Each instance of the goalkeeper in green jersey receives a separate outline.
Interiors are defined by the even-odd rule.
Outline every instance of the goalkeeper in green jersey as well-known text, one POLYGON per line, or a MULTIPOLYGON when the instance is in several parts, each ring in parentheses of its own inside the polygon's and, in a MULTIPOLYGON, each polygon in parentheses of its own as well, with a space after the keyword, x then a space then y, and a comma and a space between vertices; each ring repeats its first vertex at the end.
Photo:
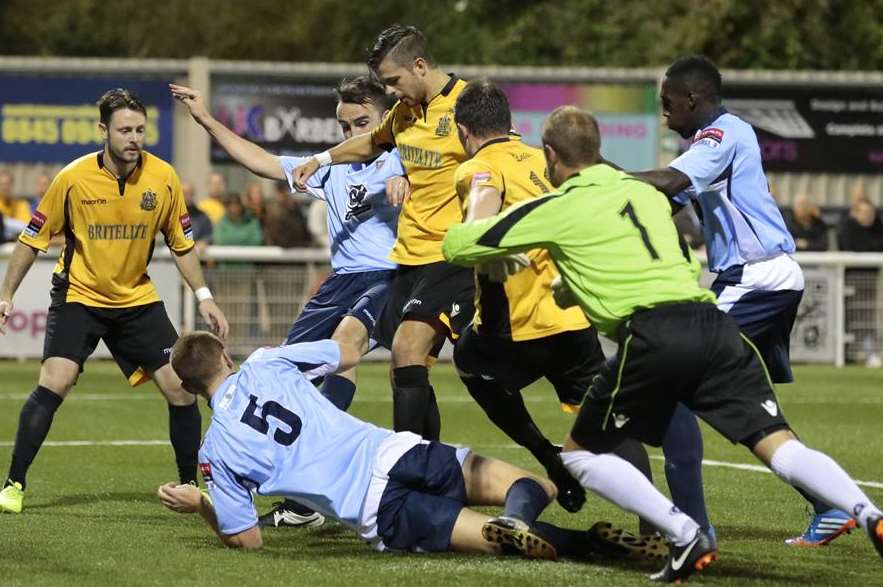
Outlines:
POLYGON ((653 523, 665 533, 672 546, 666 566, 651 578, 660 581, 676 581, 704 568, 718 556, 713 540, 693 519, 676 509, 639 471, 610 451, 626 436, 659 447, 666 432, 674 407, 681 402, 732 442, 744 444, 781 479, 845 511, 853 513, 883 557, 883 514, 831 458, 802 444, 786 423, 761 356, 731 318, 716 308, 714 295, 697 284, 698 265, 678 236, 667 197, 651 186, 601 162, 598 124, 590 114, 571 106, 556 109, 543 124, 542 139, 548 174, 557 192, 517 205, 492 218, 450 227, 442 249, 446 260, 467 266, 536 248, 548 249, 574 299, 601 333, 617 339, 620 348, 592 383, 561 456, 566 467, 586 488, 653 523))

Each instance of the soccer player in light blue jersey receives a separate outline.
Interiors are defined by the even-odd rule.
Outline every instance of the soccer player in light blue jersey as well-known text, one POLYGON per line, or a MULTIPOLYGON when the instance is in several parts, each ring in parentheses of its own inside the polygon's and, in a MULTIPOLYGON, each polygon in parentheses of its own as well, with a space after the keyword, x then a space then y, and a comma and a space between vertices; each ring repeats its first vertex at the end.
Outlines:
MULTIPOLYGON (((661 87, 660 99, 668 127, 691 142, 688 150, 663 169, 632 174, 666 193, 676 205, 693 204, 702 222, 710 270, 718 275, 711 287, 718 298, 718 308, 729 314, 759 349, 774 383, 793 382, 789 356, 790 335, 804 288, 803 272, 792 256, 796 245, 768 188, 757 138, 750 124, 725 110, 721 102, 722 77, 713 63, 701 55, 680 58, 668 68, 661 87)), ((663 446, 666 458, 666 472, 674 503, 708 528, 709 524, 701 487, 702 440, 695 417, 680 405, 663 446)), ((856 526, 851 516, 801 492, 814 507, 814 517, 803 535, 785 542, 793 545, 822 546, 856 526)))
MULTIPOLYGON (((397 205, 408 193, 408 183, 397 151, 392 149, 365 163, 344 164, 325 167, 307 182, 305 193, 328 204, 327 222, 331 252, 332 273, 322 284, 318 291, 305 305, 285 340, 286 344, 331 338, 355 344, 365 352, 370 350, 372 332, 388 297, 388 289, 396 268, 389 255, 395 241, 399 209, 397 205)), ((234 133, 210 115, 199 91, 172 84, 172 93, 188 106, 193 117, 235 160, 259 176, 287 182, 294 189, 291 177, 292 170, 307 159, 274 155, 234 133)), ((365 75, 342 81, 337 88, 338 102, 336 114, 345 138, 370 133, 381 121, 393 102, 380 85, 365 75)), ((314 526, 322 523, 322 516, 287 500, 262 517, 262 524, 269 526, 314 526)), ((344 373, 327 375, 321 390, 339 408, 347 410, 355 391, 355 369, 344 373)))
POLYGON ((445 552, 519 553, 533 559, 581 558, 591 554, 632 557, 663 554, 666 550, 650 553, 650 545, 600 522, 587 531, 569 530, 535 520, 556 495, 553 482, 498 460, 473 454, 469 449, 424 440, 412 432, 395 432, 366 423, 337 408, 310 383, 311 379, 355 366, 362 354, 358 346, 327 340, 256 350, 237 370, 219 338, 205 331, 184 335, 172 349, 171 362, 185 389, 206 399, 214 412, 199 453, 199 466, 207 485, 206 495, 193 485, 164 484, 157 490, 161 503, 176 512, 201 514, 226 546, 248 549, 260 548, 262 541, 253 495, 285 495, 341 522, 379 550, 445 552), (494 518, 465 507, 469 505, 505 505, 504 517, 494 518))

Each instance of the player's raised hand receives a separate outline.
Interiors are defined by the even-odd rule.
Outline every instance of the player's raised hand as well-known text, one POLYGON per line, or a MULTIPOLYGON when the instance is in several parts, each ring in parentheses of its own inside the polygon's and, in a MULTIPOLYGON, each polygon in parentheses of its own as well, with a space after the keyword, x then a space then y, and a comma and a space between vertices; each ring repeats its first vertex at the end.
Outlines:
POLYGON ((0 300, 0 334, 6 334, 6 325, 9 317, 12 312, 14 306, 11 300, 0 300))
POLYGON ((211 328, 214 333, 222 339, 225 339, 229 331, 229 324, 224 314, 217 305, 212 298, 208 298, 199 302, 198 309, 203 319, 211 328))
POLYGON ((185 86, 174 84, 168 84, 173 96, 187 106, 194 119, 198 122, 210 117, 210 114, 200 91, 185 86))
POLYGON ((201 500, 201 494, 198 488, 190 484, 182 485, 176 484, 171 481, 162 485, 158 489, 157 494, 163 506, 178 513, 194 513, 198 511, 201 500))
POLYGON ((410 196, 410 183, 406 176, 396 176, 386 179, 386 194, 388 203, 393 206, 399 206, 403 204, 406 199, 410 196))
POLYGON ((318 161, 314 156, 293 170, 292 175, 294 185, 301 191, 306 191, 306 183, 313 174, 319 169, 320 165, 318 161))

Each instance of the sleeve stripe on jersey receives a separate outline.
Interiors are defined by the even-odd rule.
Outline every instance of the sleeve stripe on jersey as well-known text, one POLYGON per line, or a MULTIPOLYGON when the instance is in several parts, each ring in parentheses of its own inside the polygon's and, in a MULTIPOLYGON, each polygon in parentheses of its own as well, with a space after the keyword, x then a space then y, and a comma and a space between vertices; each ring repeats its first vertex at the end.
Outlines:
POLYGON ((511 212, 496 223, 478 240, 477 245, 496 248, 508 232, 514 226, 529 213, 541 205, 547 203, 558 196, 546 196, 535 200, 521 206, 511 212))

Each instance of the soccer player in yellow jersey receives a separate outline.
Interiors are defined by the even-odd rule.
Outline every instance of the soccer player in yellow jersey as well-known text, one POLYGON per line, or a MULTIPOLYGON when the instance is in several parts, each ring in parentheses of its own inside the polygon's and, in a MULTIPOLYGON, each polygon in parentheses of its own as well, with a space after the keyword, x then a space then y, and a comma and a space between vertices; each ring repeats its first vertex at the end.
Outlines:
POLYGON ((192 230, 177 175, 171 165, 143 150, 147 110, 141 100, 126 90, 118 89, 106 92, 99 103, 100 127, 105 143, 104 150, 74 160, 57 175, 19 239, 0 289, 0 332, 12 310, 14 294, 39 252, 45 252, 51 237, 63 233, 66 241, 54 272, 39 383, 22 408, 7 482, 0 494, 0 511, 21 512, 27 472, 50 428, 55 412, 76 382, 86 360, 102 338, 133 387, 152 378, 169 403, 169 434, 182 483, 194 482, 202 421, 193 396, 184 391, 169 363, 169 352, 178 337, 147 273, 157 233, 162 232, 182 277, 196 293, 202 318, 223 338, 229 325, 205 285, 192 237, 192 230))
POLYGON ((439 413, 427 366, 448 335, 453 340, 472 317, 474 286, 471 271, 444 262, 440 246, 448 227, 462 219, 460 204, 453 189, 454 171, 467 158, 454 128, 454 103, 466 83, 436 67, 423 34, 415 27, 395 25, 380 34, 369 57, 369 66, 380 81, 398 100, 379 127, 370 134, 353 137, 318 155, 293 171, 294 183, 303 189, 307 179, 321 167, 334 163, 365 161, 386 150, 397 148, 410 183, 410 195, 393 192, 389 196, 395 204, 402 203, 397 239, 390 257, 399 266, 386 307, 377 325, 377 338, 391 344, 394 403, 394 427, 396 431, 409 430, 430 439, 438 439, 440 434, 439 413))
MULTIPOLYGON (((464 329, 455 347, 455 363, 464 384, 491 420, 516 442, 529 450, 541 463, 558 489, 558 502, 569 511, 578 511, 586 499, 584 489, 566 470, 555 447, 538 429, 526 408, 520 391, 543 376, 553 385, 564 409, 576 413, 594 376, 601 370, 605 360, 595 330, 577 307, 560 309, 553 298, 551 284, 559 274, 547 249, 529 251, 520 262, 510 261, 512 276, 493 267, 479 266, 476 271, 475 316, 471 328, 464 329)), ((455 118, 458 134, 470 159, 459 166, 455 176, 455 189, 466 210, 466 222, 490 217, 516 204, 551 192, 543 151, 525 144, 513 133, 509 103, 503 91, 489 81, 476 81, 468 84, 456 101, 455 118)), ((650 476, 648 453, 640 443, 629 439, 615 452, 650 476)))

